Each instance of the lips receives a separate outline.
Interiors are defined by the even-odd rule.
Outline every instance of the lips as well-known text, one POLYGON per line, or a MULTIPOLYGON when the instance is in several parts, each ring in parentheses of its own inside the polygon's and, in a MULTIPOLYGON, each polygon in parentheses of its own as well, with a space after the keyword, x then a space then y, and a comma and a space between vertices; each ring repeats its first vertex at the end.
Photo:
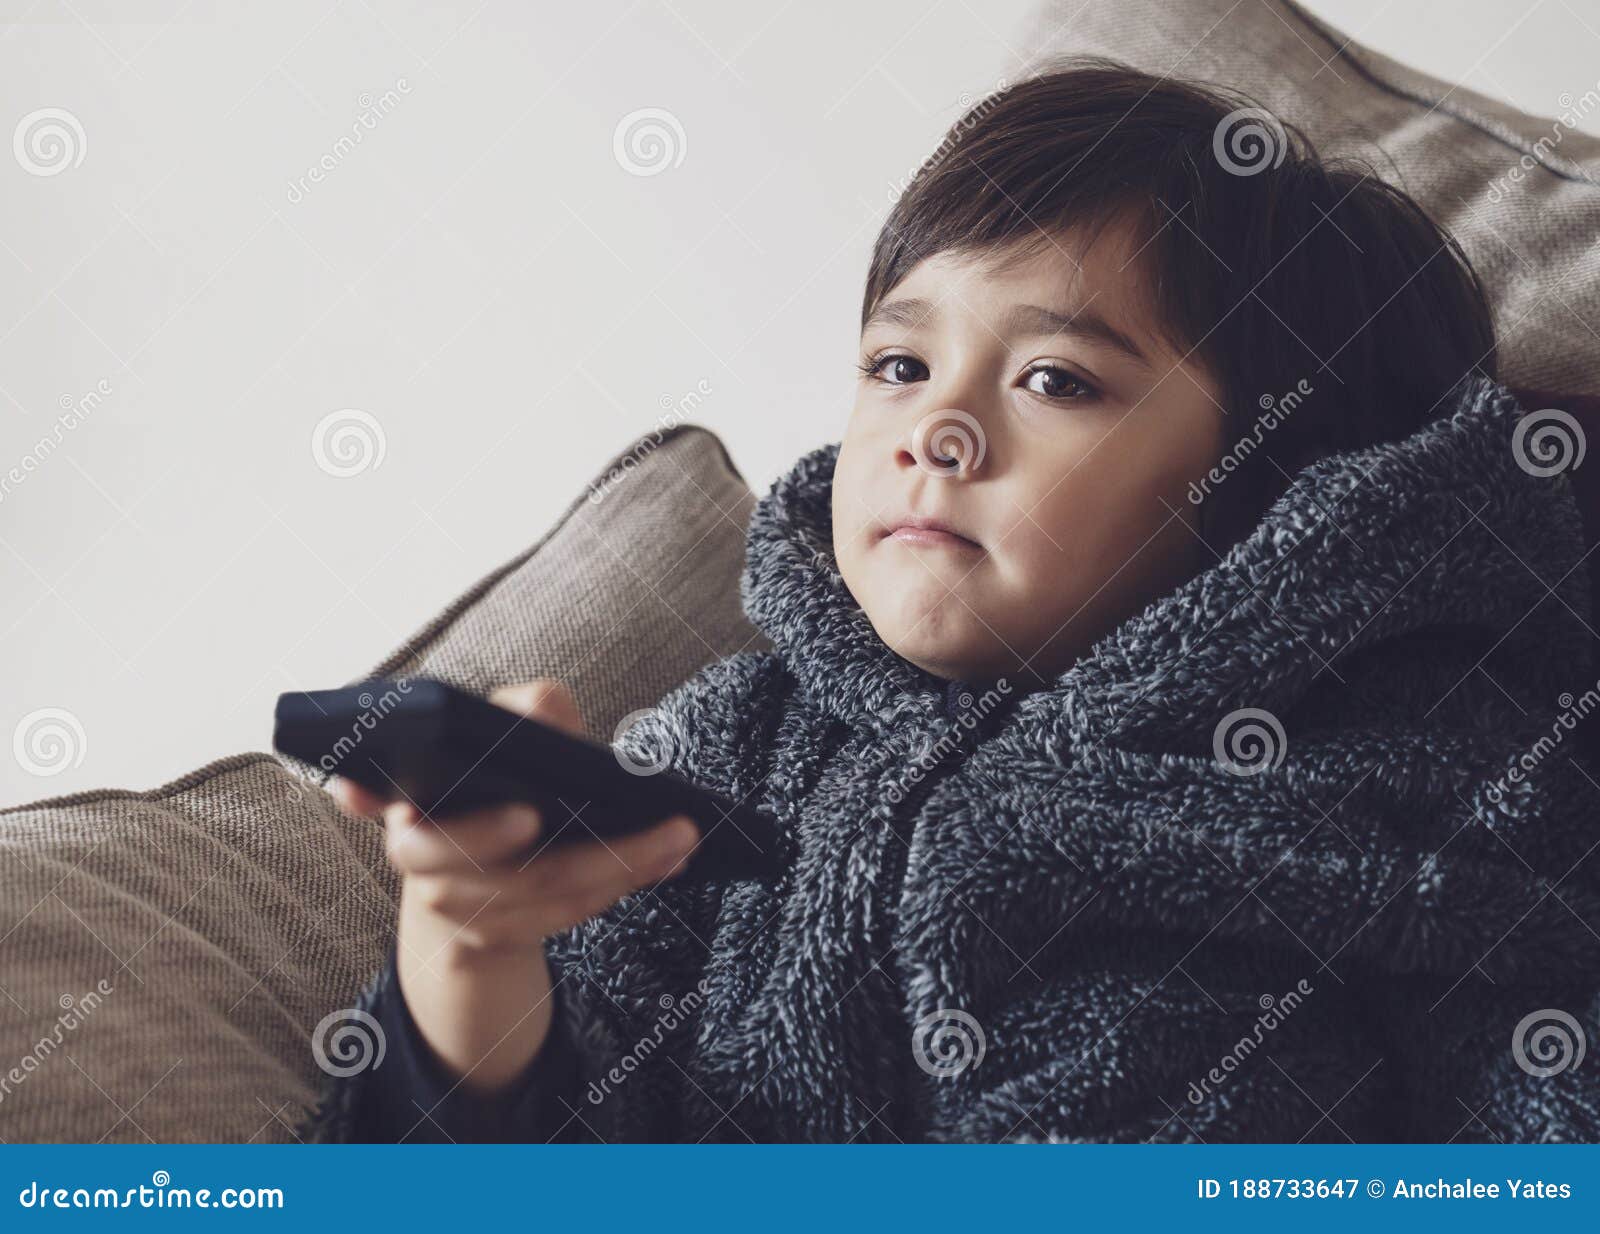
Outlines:
POLYGON ((890 520, 886 525, 885 536, 894 538, 906 543, 936 546, 982 548, 977 542, 946 520, 925 516, 906 516, 890 520))

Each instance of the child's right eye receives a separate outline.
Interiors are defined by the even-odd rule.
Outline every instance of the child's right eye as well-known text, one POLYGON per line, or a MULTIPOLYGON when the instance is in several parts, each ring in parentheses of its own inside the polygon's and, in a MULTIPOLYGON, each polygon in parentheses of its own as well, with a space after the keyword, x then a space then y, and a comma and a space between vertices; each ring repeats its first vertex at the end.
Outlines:
POLYGON ((858 366, 863 376, 888 384, 906 384, 927 379, 928 369, 923 363, 907 355, 892 353, 865 362, 858 366))

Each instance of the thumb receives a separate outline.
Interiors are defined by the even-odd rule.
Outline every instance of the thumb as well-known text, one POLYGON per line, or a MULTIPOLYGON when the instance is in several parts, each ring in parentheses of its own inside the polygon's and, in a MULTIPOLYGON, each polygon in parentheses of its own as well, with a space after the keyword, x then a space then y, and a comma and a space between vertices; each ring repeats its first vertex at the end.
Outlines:
POLYGON ((529 682, 500 687, 490 693, 488 700, 508 710, 542 722, 573 735, 585 737, 586 731, 575 697, 563 682, 553 679, 536 679, 529 682))

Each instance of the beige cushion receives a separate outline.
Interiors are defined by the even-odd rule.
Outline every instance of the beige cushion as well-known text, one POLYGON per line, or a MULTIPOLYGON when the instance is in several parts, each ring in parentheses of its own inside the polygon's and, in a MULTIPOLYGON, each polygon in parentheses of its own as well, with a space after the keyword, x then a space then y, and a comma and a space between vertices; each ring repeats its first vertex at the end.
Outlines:
MULTIPOLYGON (((1303 129, 1322 153, 1362 155, 1458 237, 1489 290, 1501 343, 1502 380, 1510 385, 1571 394, 1600 394, 1600 145, 1554 117, 1542 119, 1414 70, 1364 47, 1285 0, 1051 0, 1036 9, 1023 47, 1030 48, 1029 72, 1067 54, 1108 55, 1148 71, 1196 79, 1241 90, 1303 129)), ((1591 113, 1600 101, 1593 96, 1555 101, 1568 117, 1591 113)))
MULTIPOLYGON (((5 1141, 283 1141, 313 1099, 320 1076, 311 1037, 322 1017, 349 1006, 356 989, 380 964, 392 933, 396 884, 383 859, 380 825, 342 814, 328 795, 267 754, 245 754, 218 761, 152 792, 87 792, 0 811, 0 1134, 5 1141)), ((768 645, 739 609, 738 582, 753 495, 714 434, 695 425, 645 437, 614 459, 535 546, 479 583, 373 671, 434 675, 480 689, 537 676, 561 677, 575 692, 593 735, 606 741, 623 715, 650 705, 701 666, 750 646, 768 645)))

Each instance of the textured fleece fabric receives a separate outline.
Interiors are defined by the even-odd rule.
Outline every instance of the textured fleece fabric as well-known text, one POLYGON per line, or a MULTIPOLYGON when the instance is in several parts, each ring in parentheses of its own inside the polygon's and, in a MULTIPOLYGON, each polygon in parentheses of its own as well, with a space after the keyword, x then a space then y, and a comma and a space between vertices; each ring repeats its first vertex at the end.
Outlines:
MULTIPOLYGON (((759 501, 749 527, 742 601, 774 646, 708 665, 622 735, 619 746, 768 811, 782 824, 786 873, 776 882, 666 883, 549 940, 560 1044, 469 1138, 784 1141, 1516 1141, 1600 1139, 1600 1067, 1576 1057, 1600 1022, 1600 789, 1566 737, 1572 714, 1593 706, 1596 667, 1578 514, 1565 475, 1538 477, 1518 463, 1518 403, 1501 386, 1466 379, 1445 415, 1406 440, 1323 458, 1301 472, 1252 533, 1205 571, 1114 628, 1043 689, 953 687, 892 653, 843 584, 832 553, 830 494, 837 443, 810 452, 759 501)), ((306 1138, 433 1139, 430 1106, 407 1108, 404 1070, 386 1065, 330 1081, 306 1138)), ((357 1006, 396 1024, 392 966, 360 992, 357 1006)))

